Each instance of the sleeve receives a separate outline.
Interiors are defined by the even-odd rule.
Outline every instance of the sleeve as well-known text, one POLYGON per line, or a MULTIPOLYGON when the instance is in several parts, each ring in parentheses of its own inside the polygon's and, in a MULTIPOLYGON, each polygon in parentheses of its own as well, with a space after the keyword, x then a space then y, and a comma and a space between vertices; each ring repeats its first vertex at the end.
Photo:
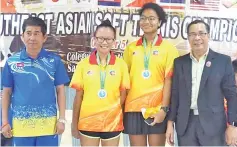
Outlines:
POLYGON ((5 87, 13 88, 14 84, 14 81, 12 72, 8 62, 7 61, 4 67, 3 66, 2 75, 2 86, 5 87))
POLYGON ((122 68, 121 66, 122 72, 122 76, 121 74, 122 78, 121 79, 120 90, 123 90, 130 89, 130 80, 128 70, 127 64, 123 61, 122 62, 122 68))
POLYGON ((237 96, 235 84, 235 75, 232 66, 230 57, 229 56, 226 64, 225 67, 225 74, 222 80, 221 86, 225 97, 227 101, 227 109, 228 121, 229 123, 236 122, 237 122, 237 106, 236 108, 237 100, 237 96))
POLYGON ((131 63, 131 59, 129 51, 129 46, 131 45, 128 45, 125 49, 123 54, 123 58, 127 65, 129 71, 130 71, 131 63))
POLYGON ((174 69, 172 79, 171 94, 170 107, 170 111, 168 113, 168 119, 172 121, 175 121, 176 119, 178 106, 179 104, 179 86, 178 73, 177 60, 175 60, 174 63, 174 69))
POLYGON ((81 61, 77 64, 76 69, 72 77, 72 79, 69 86, 74 89, 79 90, 80 90, 84 89, 83 78, 83 68, 82 61, 81 61))
POLYGON ((167 56, 166 56, 165 71, 165 78, 170 77, 174 76, 173 75, 173 69, 174 59, 178 57, 179 55, 178 51, 175 46, 171 45, 170 46, 168 49, 167 56))
POLYGON ((64 65, 62 62, 60 57, 59 56, 57 60, 56 58, 57 63, 56 61, 56 70, 54 78, 55 77, 54 85, 56 86, 68 83, 70 81, 64 65))

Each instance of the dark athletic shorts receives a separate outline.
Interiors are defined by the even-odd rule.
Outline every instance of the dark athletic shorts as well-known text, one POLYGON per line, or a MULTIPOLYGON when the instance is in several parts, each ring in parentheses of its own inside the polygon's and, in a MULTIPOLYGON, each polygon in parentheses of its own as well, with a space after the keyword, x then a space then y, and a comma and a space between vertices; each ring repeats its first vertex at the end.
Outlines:
POLYGON ((124 129, 123 133, 133 135, 140 135, 157 134, 162 134, 166 133, 167 123, 168 120, 166 116, 165 120, 161 123, 158 123, 153 126, 151 126, 145 123, 144 119, 141 112, 128 112, 124 113, 124 129))
POLYGON ((92 138, 100 138, 104 140, 108 140, 116 138, 120 136, 121 132, 122 131, 110 132, 99 132, 87 131, 79 130, 80 134, 87 137, 92 138))

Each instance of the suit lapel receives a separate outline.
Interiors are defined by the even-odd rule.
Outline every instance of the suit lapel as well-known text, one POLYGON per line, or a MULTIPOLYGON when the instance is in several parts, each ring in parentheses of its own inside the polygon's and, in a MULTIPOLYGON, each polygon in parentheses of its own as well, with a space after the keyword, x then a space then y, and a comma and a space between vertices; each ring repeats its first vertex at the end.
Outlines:
POLYGON ((214 60, 215 52, 210 49, 209 48, 209 52, 207 58, 205 62, 203 71, 202 75, 199 89, 199 93, 201 92, 204 87, 205 84, 207 80, 213 66, 211 65, 212 63, 213 58, 214 60))
POLYGON ((191 99, 191 95, 192 79, 192 64, 190 56, 190 54, 188 54, 187 56, 186 54, 186 58, 185 61, 183 65, 183 71, 185 79, 185 83, 188 94, 188 98, 189 96, 191 99))

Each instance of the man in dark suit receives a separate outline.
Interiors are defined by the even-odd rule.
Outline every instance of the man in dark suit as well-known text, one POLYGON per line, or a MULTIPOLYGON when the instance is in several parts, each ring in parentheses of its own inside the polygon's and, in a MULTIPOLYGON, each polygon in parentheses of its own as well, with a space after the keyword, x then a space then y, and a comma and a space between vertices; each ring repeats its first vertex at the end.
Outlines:
POLYGON ((237 87, 237 60, 236 58, 233 62, 232 60, 232 65, 234 70, 236 83, 235 84, 237 87))
POLYGON ((209 40, 209 34, 210 28, 208 24, 201 20, 195 20, 189 24, 187 30, 189 43, 191 48, 191 52, 174 60, 174 74, 172 83, 171 104, 169 115, 169 120, 166 135, 169 144, 173 144, 173 135, 174 131, 173 124, 175 121, 179 146, 223 146, 227 144, 230 145, 237 145, 237 95, 235 87, 235 77, 230 57, 217 53, 210 49, 208 44, 209 40), (228 109, 227 118, 224 109, 224 96, 227 100, 228 109))

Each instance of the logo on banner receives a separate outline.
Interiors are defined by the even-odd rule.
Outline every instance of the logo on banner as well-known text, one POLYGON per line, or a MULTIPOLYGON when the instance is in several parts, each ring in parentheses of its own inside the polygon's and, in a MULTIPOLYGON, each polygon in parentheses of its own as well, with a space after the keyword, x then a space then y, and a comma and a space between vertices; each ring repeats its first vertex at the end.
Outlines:
POLYGON ((121 0, 98 0, 98 5, 109 6, 121 6, 121 0))
POLYGON ((51 5, 55 6, 53 5, 60 6, 67 5, 67 0, 44 0, 44 4, 46 5, 53 6, 51 5))
POLYGON ((90 0, 75 0, 79 3, 82 2, 86 2, 90 3, 92 1, 90 0))
POLYGON ((73 4, 77 4, 74 6, 85 7, 85 8, 88 7, 89 8, 94 7, 98 5, 98 0, 73 0, 72 3, 73 4), (79 4, 81 5, 76 5, 79 4))

